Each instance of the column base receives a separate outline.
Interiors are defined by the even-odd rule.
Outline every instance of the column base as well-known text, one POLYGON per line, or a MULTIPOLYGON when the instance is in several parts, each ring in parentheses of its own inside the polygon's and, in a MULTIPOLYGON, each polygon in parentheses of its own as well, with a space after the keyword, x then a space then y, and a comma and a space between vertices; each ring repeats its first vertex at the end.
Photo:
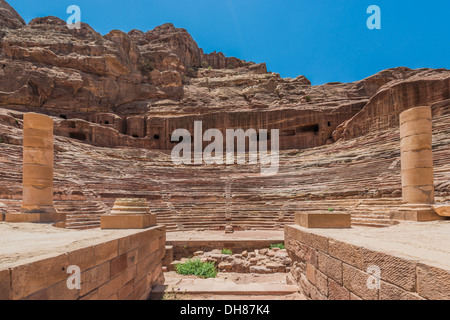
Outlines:
POLYGON ((423 222, 441 220, 445 220, 446 218, 438 215, 433 208, 431 204, 404 204, 398 213, 394 214, 393 219, 398 220, 412 221, 419 222, 423 222))
POLYGON ((6 213, 4 216, 4 221, 14 223, 56 223, 65 222, 66 218, 64 214, 59 213, 54 206, 45 206, 37 208, 29 209, 31 208, 22 207, 20 213, 6 213))

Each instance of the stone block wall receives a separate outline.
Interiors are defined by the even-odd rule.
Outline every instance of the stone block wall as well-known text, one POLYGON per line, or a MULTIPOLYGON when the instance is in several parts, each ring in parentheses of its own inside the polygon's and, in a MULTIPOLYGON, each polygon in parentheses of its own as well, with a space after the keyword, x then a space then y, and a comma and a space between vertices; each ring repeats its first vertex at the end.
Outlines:
POLYGON ((288 277, 289 282, 298 286, 300 291, 308 298, 314 300, 426 300, 450 300, 450 271, 408 259, 389 253, 376 251, 312 233, 306 229, 296 226, 285 226, 285 245, 293 262, 293 266, 288 277), (367 284, 374 284, 372 274, 368 273, 374 265, 380 268, 379 286, 372 286, 367 284))
POLYGON ((0 300, 92 300, 146 300, 149 296, 153 286, 164 283, 164 276, 162 270, 162 262, 165 252, 166 231, 164 226, 157 226, 128 236, 90 246, 25 264, 21 264, 7 269, 0 270, 0 300), (80 266, 81 275, 81 289, 68 290, 67 281, 70 276, 67 272, 67 268, 72 265, 80 266))

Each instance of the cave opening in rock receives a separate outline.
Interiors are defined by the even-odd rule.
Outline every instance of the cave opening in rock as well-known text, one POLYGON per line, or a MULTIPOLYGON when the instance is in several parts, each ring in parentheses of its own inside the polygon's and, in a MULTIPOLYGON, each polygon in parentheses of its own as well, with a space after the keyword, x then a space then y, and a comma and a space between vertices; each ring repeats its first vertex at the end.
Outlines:
POLYGON ((319 125, 315 125, 314 128, 313 133, 314 131, 314 135, 318 135, 319 131, 319 125))
POLYGON ((160 138, 161 137, 157 134, 155 134, 153 138, 156 140, 159 140, 160 138))
POLYGON ((105 121, 104 124, 109 125, 109 121, 105 121))
POLYGON ((280 134, 280 136, 294 136, 296 135, 296 131, 293 129, 289 129, 285 130, 282 130, 280 134))
POLYGON ((69 132, 69 137, 75 139, 83 141, 87 140, 86 139, 86 135, 83 133, 75 132, 71 132, 70 134, 69 132))
POLYGON ((317 124, 313 124, 309 125, 306 125, 297 127, 296 130, 297 133, 303 133, 312 132, 316 135, 318 134, 319 130, 319 125, 317 124))
POLYGON ((65 119, 67 119, 67 116, 65 115, 60 115, 60 118, 65 119))

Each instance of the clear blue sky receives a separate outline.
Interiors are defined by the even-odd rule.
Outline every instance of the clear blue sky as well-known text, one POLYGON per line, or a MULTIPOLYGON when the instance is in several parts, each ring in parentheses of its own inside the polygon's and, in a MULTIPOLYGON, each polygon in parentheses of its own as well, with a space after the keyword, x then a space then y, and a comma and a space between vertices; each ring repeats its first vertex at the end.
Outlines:
POLYGON ((413 68, 450 68, 450 0, 444 0, 216 0, 62 0, 7 0, 27 22, 38 16, 55 15, 67 21, 66 8, 73 3, 81 8, 82 20, 104 35, 113 29, 119 29, 127 32, 132 29, 149 30, 163 23, 172 22, 176 27, 186 28, 205 52, 217 51, 249 61, 266 62, 269 70, 278 73, 284 77, 295 77, 303 74, 315 84, 330 82, 348 82, 361 79, 387 68, 402 66, 413 68), (377 5, 381 8, 382 30, 370 30, 365 26, 369 16, 366 12, 369 5, 377 5))

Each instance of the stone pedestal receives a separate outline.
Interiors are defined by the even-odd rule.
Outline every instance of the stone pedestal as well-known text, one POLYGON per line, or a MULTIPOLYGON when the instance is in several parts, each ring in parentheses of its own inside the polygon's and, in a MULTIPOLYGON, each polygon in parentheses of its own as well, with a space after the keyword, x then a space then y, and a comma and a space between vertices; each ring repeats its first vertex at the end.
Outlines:
POLYGON ((156 215, 150 213, 147 201, 146 199, 117 199, 110 214, 101 216, 101 229, 143 229, 157 225, 156 224, 156 215))
POLYGON ((439 220, 445 220, 445 218, 438 215, 431 205, 427 204, 405 204, 400 207, 399 211, 392 216, 390 216, 396 220, 403 220, 410 221, 423 222, 439 220))
POLYGON ((402 182, 403 200, 406 204, 405 212, 405 220, 422 221, 428 221, 442 219, 432 210, 431 205, 435 202, 434 191, 433 167, 432 144, 432 113, 430 107, 416 107, 403 112, 400 116, 401 159, 401 168, 402 182))
POLYGON ((302 213, 295 213, 295 224, 305 228, 334 228, 338 229, 345 228, 351 228, 351 214, 329 213, 302 213))
POLYGON ((53 120, 49 117, 44 115, 32 113, 28 113, 24 115, 23 142, 23 201, 20 214, 5 214, 5 221, 10 222, 33 222, 44 223, 65 221, 65 217, 57 212, 53 204, 53 120))

